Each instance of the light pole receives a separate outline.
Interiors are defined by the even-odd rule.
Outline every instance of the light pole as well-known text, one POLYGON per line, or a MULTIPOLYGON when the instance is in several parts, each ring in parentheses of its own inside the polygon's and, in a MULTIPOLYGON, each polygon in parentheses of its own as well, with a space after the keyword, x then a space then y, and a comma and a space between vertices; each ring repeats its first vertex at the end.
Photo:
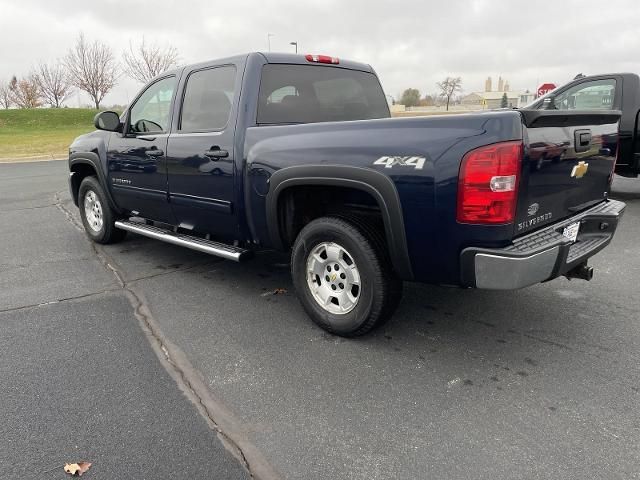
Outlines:
POLYGON ((271 51, 270 38, 274 36, 276 36, 275 35, 271 33, 267 33, 268 46, 268 50, 269 52, 271 51))
POLYGON ((298 43, 297 41, 293 41, 289 43, 291 44, 289 45, 295 46, 295 52, 297 55, 298 51, 298 43))

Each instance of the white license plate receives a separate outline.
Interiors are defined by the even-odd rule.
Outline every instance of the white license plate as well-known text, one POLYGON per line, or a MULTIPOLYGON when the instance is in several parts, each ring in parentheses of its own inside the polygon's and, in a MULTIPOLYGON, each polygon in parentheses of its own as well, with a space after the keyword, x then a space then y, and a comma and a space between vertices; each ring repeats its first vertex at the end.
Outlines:
POLYGON ((569 239, 573 242, 575 242, 577 238, 579 230, 580 224, 580 222, 576 222, 566 226, 563 230, 563 236, 567 237, 569 239))

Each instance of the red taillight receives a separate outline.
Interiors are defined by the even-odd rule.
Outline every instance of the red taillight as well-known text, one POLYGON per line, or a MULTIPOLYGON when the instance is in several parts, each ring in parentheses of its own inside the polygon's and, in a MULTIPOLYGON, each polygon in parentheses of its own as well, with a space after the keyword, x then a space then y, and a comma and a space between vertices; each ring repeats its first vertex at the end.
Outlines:
POLYGON ((316 63, 333 64, 339 64, 339 59, 335 57, 331 57, 326 55, 316 55, 307 54, 305 57, 307 61, 316 63))
POLYGON ((482 147, 468 152, 463 158, 459 175, 457 205, 457 221, 461 223, 484 224, 504 224, 513 222, 515 215, 519 177, 523 148, 522 141, 511 141, 482 147))

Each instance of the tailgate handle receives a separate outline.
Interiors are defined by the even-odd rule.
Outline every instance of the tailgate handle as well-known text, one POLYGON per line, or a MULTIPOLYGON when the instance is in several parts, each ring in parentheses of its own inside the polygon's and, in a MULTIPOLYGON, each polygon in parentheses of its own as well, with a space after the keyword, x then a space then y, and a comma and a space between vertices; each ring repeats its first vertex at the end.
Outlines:
POLYGON ((575 147, 575 151, 576 153, 588 151, 590 149, 591 145, 592 138, 592 134, 590 129, 578 129, 574 131, 575 147))

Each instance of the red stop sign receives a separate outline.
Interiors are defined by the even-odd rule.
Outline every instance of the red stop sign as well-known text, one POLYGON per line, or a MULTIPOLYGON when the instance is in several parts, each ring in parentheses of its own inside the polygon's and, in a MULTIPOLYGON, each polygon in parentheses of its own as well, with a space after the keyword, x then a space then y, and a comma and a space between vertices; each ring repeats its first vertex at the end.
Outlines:
POLYGON ((555 89, 556 85, 552 83, 544 83, 538 87, 537 91, 537 95, 538 97, 542 96, 555 89))

